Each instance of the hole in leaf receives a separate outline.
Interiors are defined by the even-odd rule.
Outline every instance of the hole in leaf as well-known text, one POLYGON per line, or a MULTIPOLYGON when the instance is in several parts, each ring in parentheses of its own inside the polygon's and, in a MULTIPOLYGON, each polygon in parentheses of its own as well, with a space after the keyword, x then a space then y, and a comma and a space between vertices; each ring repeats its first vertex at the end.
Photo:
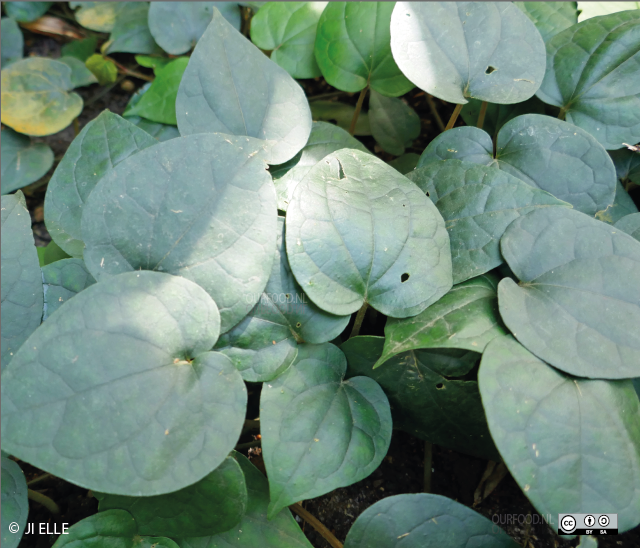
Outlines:
POLYGON ((427 197, 430 197, 430 194, 427 190, 425 193, 427 197))
POLYGON ((438 383, 437 385, 436 383, 436 387, 439 391, 440 390, 444 388, 444 384, 442 383, 438 383))
POLYGON ((492 66, 488 66, 485 72, 487 75, 492 73, 497 70, 496 68, 492 66))
POLYGON ((297 322, 296 327, 299 328, 302 326, 301 322, 297 322))
POLYGON ((346 177, 343 167, 340 161, 338 161, 339 167, 339 180, 345 179, 346 177))
POLYGON ((409 279, 410 275, 407 273, 403 273, 401 276, 401 282, 403 283, 407 281, 409 279))

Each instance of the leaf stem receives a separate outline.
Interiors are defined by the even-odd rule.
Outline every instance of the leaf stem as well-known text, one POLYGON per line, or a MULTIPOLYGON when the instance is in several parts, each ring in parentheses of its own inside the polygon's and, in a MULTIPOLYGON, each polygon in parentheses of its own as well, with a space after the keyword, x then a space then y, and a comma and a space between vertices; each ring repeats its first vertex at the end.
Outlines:
POLYGON ((459 115, 463 105, 461 104, 456 104, 456 106, 445 128, 445 132, 446 131, 453 128, 456 121, 459 115))
POLYGON ((319 100, 328 99, 335 97, 337 97, 348 94, 346 93, 348 92, 338 91, 334 91, 313 96, 308 98, 308 101, 311 102, 319 100))
POLYGON ((445 126, 439 114, 436 106, 432 96, 428 94, 425 94, 426 100, 430 110, 441 132, 445 131, 445 126))
POLYGON ((349 339, 353 337, 358 336, 369 304, 365 302, 359 310, 356 317, 349 339))
POLYGON ((45 495, 36 491, 28 489, 28 498, 40 504, 49 510, 53 514, 59 514, 60 510, 57 504, 51 499, 45 495))
POLYGON ((110 61, 114 63, 121 73, 127 74, 133 77, 144 80, 150 82, 154 82, 154 77, 149 76, 130 69, 126 67, 112 58, 104 54, 104 59, 110 61))
POLYGON ((343 544, 333 535, 329 529, 325 526, 314 516, 305 509, 298 503, 289 506, 289 508, 307 522, 334 548, 343 548, 343 544))
POLYGON ((479 114, 477 122, 477 128, 482 130, 485 119, 488 104, 487 101, 483 101, 481 105, 479 114))
POLYGON ((566 111, 564 107, 562 107, 559 112, 557 118, 561 120, 565 120, 566 111))
POLYGON ((27 486, 30 486, 40 482, 51 477, 53 477, 48 473, 44 473, 31 480, 27 482, 27 486))
POLYGON ((432 448, 433 450, 432 443, 425 441, 424 471, 424 479, 423 490, 426 494, 431 492, 432 466, 432 455, 433 457, 432 448))
POLYGON ((74 137, 77 137, 80 131, 79 122, 77 116, 73 121, 74 137))
POLYGON ((367 85, 360 93, 355 109, 351 122, 349 130, 350 135, 354 135, 356 124, 363 105, 364 99, 370 86, 367 85))

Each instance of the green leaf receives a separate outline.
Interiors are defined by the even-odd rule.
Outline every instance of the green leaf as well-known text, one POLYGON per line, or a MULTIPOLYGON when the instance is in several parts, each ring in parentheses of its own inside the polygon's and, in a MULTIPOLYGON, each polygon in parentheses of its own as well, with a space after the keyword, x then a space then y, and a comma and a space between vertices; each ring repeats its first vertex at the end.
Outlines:
POLYGON ((148 22, 149 2, 123 2, 116 12, 115 23, 111 32, 109 39, 103 52, 109 54, 119 52, 146 54, 160 53, 161 49, 156 43, 149 29, 148 22))
POLYGON ((400 2, 395 7, 391 20, 391 47, 394 59, 404 74, 417 86, 436 97, 453 103, 464 104, 471 98, 502 104, 520 103, 534 95, 543 79, 545 68, 545 53, 544 42, 535 26, 526 15, 511 3, 493 2, 400 2))
POLYGON ((46 143, 33 143, 30 138, 7 128, 1 131, 1 194, 7 194, 37 181, 47 173, 53 164, 54 160, 54 153, 46 143))
POLYGON ((22 33, 18 25, 15 20, 9 17, 2 17, 1 22, 1 28, 0 37, 2 42, 0 47, 1 53, 1 65, 3 69, 10 64, 23 58, 24 41, 22 33))
POLYGON ((497 279, 491 275, 485 275, 455 286, 443 297, 420 314, 411 318, 399 319, 388 318, 385 327, 385 344, 383 353, 374 366, 379 367, 395 355, 410 350, 432 348, 444 348, 463 349, 481 352, 490 341, 506 332, 499 317, 496 290, 497 279))
POLYGON ((85 64, 84 62, 74 57, 69 56, 59 57, 59 61, 67 65, 71 70, 71 83, 73 88, 82 87, 90 85, 99 82, 98 78, 93 73, 85 64))
POLYGON ((263 386, 260 403, 261 417, 262 453, 269 479, 270 499, 268 514, 270 519, 287 506, 297 501, 322 495, 340 487, 348 486, 368 476, 379 466, 387 452, 391 437, 392 423, 388 400, 379 385, 368 377, 359 377, 343 380, 347 366, 345 355, 330 343, 320 345, 301 345, 295 362, 287 371, 275 380, 263 386))
POLYGON ((545 42, 555 35, 578 22, 578 14, 577 3, 565 1, 559 2, 550 2, 532 1, 530 2, 515 2, 513 3, 526 14, 536 26, 545 42))
POLYGON ((454 285, 489 271, 503 263, 499 247, 499 241, 508 225, 515 219, 537 208, 570 205, 557 199, 547 192, 533 187, 521 180, 503 171, 486 166, 453 159, 431 162, 408 174, 408 178, 418 185, 435 204, 445 221, 451 244, 454 285))
POLYGON ((579 211, 592 215, 613 203, 615 192, 615 169, 609 155, 593 136, 573 125, 547 116, 529 114, 517 117, 506 123, 498 133, 495 160, 492 151, 492 141, 490 136, 477 128, 467 127, 454 128, 436 137, 424 151, 418 164, 419 167, 438 159, 458 159, 492 166, 505 171, 531 185, 551 193, 557 198, 571 204, 579 211))
POLYGON ((68 2, 71 9, 79 8, 75 13, 76 21, 84 27, 95 31, 108 33, 112 31, 115 25, 117 15, 127 2, 104 2, 68 2))
POLYGON ((226 531, 238 524, 244 513, 247 503, 247 489, 242 469, 234 458, 226 457, 220 466, 196 483, 178 491, 152 497, 129 497, 99 493, 95 493, 101 511, 116 509, 127 510, 134 518, 138 527, 138 533, 142 535, 156 535, 174 537, 185 536, 204 536, 226 531))
POLYGON ((640 72, 637 67, 640 62, 640 9, 593 18, 571 27, 553 37, 547 44, 547 70, 537 96, 546 103, 560 107, 567 121, 589 132, 607 149, 622 149, 624 141, 632 144, 640 140, 640 72))
POLYGON ((398 495, 386 498, 376 503, 360 515, 353 525, 346 538, 344 548, 461 548, 471 547, 516 548, 520 546, 490 520, 459 503, 440 495, 419 493, 398 495))
POLYGON ((3 2, 3 6, 6 14, 18 22, 27 23, 34 21, 42 16, 46 13, 53 3, 54 2, 39 2, 41 1, 25 2, 3 2))
POLYGON ((313 78, 322 76, 315 57, 314 48, 318 21, 328 2, 269 2, 251 19, 251 41, 262 50, 272 51, 270 59, 285 69, 293 78, 313 78))
POLYGON ((128 110, 128 115, 137 115, 152 121, 169 125, 177 125, 176 112, 176 99, 181 80, 189 62, 189 58, 182 57, 172 61, 158 71, 154 81, 135 105, 128 110))
POLYGON ((115 83, 118 76, 118 70, 116 65, 111 59, 107 59, 101 54, 93 54, 85 62, 86 66, 96 77, 100 85, 106 85, 115 83))
POLYGON ((74 257, 82 257, 84 246, 80 225, 82 210, 90 194, 100 179, 122 161, 141 150, 150 146, 157 144, 156 140, 124 119, 108 111, 104 111, 97 117, 86 125, 70 145, 50 180, 45 197, 45 224, 54 241, 67 253, 74 257))
POLYGON ((60 535, 54 545, 55 548, 61 548, 69 544, 75 548, 89 548, 93 546, 102 546, 112 548, 133 548, 134 538, 137 534, 137 529, 135 521, 129 513, 123 510, 112 510, 92 515, 78 522, 70 527, 67 534, 60 535))
POLYGON ((481 396, 492 436, 511 474, 540 514, 551 516, 551 526, 557 528, 557 516, 569 507, 578 513, 617 513, 619 533, 637 526, 640 519, 640 426, 638 422, 639 402, 630 381, 598 381, 569 377, 542 362, 510 337, 501 337, 489 344, 484 352, 478 376, 481 396))
POLYGON ((614 164, 618 180, 616 187, 616 192, 613 204, 602 210, 596 213, 596 218, 608 223, 613 224, 623 217, 630 214, 638 212, 638 208, 624 187, 630 182, 640 185, 640 155, 625 148, 608 152, 614 164))
POLYGON ((261 472, 245 457, 239 453, 235 452, 231 455, 237 460, 244 473, 248 494, 248 500, 246 512, 239 525, 226 532, 210 537, 178 538, 177 542, 180 548, 254 548, 258 546, 262 548, 311 548, 311 545, 292 516, 288 509, 284 509, 271 519, 267 519, 267 510, 269 503, 269 485, 267 480, 261 472))
POLYGON ((631 151, 626 148, 609 152, 615 166, 617 175, 619 180, 625 183, 630 181, 640 185, 640 154, 631 151))
MULTIPOLYGON (((349 129, 356 108, 352 105, 333 101, 320 100, 309 103, 314 121, 325 121, 334 123, 345 130, 349 129)), ((371 132, 368 112, 361 111, 357 120, 355 128, 354 135, 361 136, 366 136, 371 135, 371 132)))
POLYGON ((205 31, 212 18, 214 7, 221 11, 222 15, 238 30, 240 29, 241 17, 239 5, 229 2, 152 2, 149 11, 148 23, 150 31, 158 45, 168 53, 172 55, 180 55, 186 53, 192 49, 205 31))
POLYGON ((61 48, 61 52, 62 56, 73 57, 83 62, 84 62, 96 51, 97 45, 97 36, 92 36, 85 39, 77 40, 64 44, 61 48))
POLYGON ((369 116, 372 134, 382 149, 390 154, 399 155, 404 154, 406 147, 410 147, 413 142, 420 134, 421 127, 420 118, 412 108, 400 99, 385 97, 372 89, 369 105, 369 116))
POLYGON ((4 384, 4 369, 22 344, 41 323, 43 302, 42 279, 31 227, 31 220, 23 194, 19 190, 16 194, 1 196, 1 219, 2 235, 1 258, 1 312, 2 320, 0 324, 1 332, 1 363, 4 384))
POLYGON ((192 280, 205 289, 220 308, 223 334, 247 315, 246 302, 257 302, 267 283, 272 267, 277 235, 277 216, 275 192, 263 156, 264 142, 250 138, 208 133, 188 136, 158 144, 127 159, 104 176, 89 196, 82 210, 81 232, 85 242, 83 257, 89 271, 99 281, 117 273, 139 269, 162 271, 192 280))
POLYGON ((191 56, 179 89, 176 104, 178 127, 182 135, 217 132, 240 136, 245 135, 265 140, 269 150, 268 164, 284 163, 300 151, 307 141, 311 130, 311 118, 308 104, 303 90, 289 75, 286 71, 267 58, 262 52, 230 25, 218 11, 214 9, 214 16, 191 56))
MULTIPOLYGON (((525 101, 520 103, 505 105, 501 105, 488 102, 483 126, 483 130, 493 137, 497 135, 499 131, 506 123, 520 115, 529 114, 545 114, 544 104, 535 96, 525 101)), ((461 110, 460 115, 468 126, 476 126, 483 101, 475 99, 469 99, 468 103, 464 105, 461 110)))
POLYGON ((315 47, 315 56, 324 77, 329 84, 343 91, 358 92, 368 86, 372 89, 386 96, 397 97, 409 92, 414 86, 402 73, 391 54, 390 35, 390 21, 395 2, 330 2, 323 12, 318 25, 315 47))
POLYGON ((434 205, 417 186, 382 161, 358 150, 344 149, 331 154, 311 169, 303 181, 296 186, 286 217, 286 239, 287 253, 293 274, 303 290, 317 306, 330 313, 344 315, 357 311, 365 302, 390 317, 405 317, 417 314, 436 301, 450 289, 452 282, 449 238, 441 216, 434 205))
POLYGON ((343 148, 349 148, 369 152, 364 145, 340 127, 324 122, 313 122, 311 133, 308 141, 304 148, 293 158, 284 164, 277 166, 272 166, 270 170, 273 176, 278 200, 278 209, 286 211, 291 200, 295 187, 308 174, 311 169, 327 155, 343 148))
POLYGON ((29 505, 27 495, 27 486, 24 474, 18 464, 4 455, 1 460, 1 498, 2 508, 1 539, 3 548, 17 548, 24 532, 27 521, 29 509, 29 505), (18 524, 18 530, 14 532, 10 528, 10 524, 18 524))
POLYGON ((134 93, 131 97, 123 114, 127 120, 145 131, 161 142, 181 136, 178 130, 175 126, 153 122, 139 116, 129 114, 131 109, 139 102, 144 94, 151 87, 152 83, 148 82, 134 93))
POLYGON ((401 173, 406 175, 415 169, 419 160, 419 155, 415 153, 406 153, 401 156, 387 163, 401 173))
POLYGON ((624 188, 620 181, 617 181, 616 186, 616 193, 613 203, 604 210, 598 211, 595 216, 597 219, 610 224, 614 224, 623 217, 630 214, 638 212, 638 209, 633 200, 624 188))
POLYGON ((640 213, 636 213, 629 215, 625 216, 615 223, 614 227, 622 230, 636 239, 640 241, 640 213))
MULTIPOLYGON (((335 316, 318 309, 302 291, 291 273, 284 246, 284 218, 278 217, 278 239, 275 259, 269 281, 259 300, 240 324, 219 339, 216 349, 229 357, 247 382, 266 382, 275 378, 288 368, 297 356, 297 342, 306 342, 316 344, 325 343, 337 337, 347 326, 350 316, 335 316)), ((252 307, 254 303, 250 302, 247 307, 252 307)))
POLYGON ((371 369, 383 352, 384 337, 360 336, 351 338, 339 347, 345 353, 349 365, 347 377, 362 375, 370 377, 379 383, 389 398, 393 419, 393 426, 417 437, 457 451, 493 460, 501 460, 491 439, 485 419, 476 381, 450 378, 467 374, 479 359, 481 355, 471 351, 442 349, 409 351, 398 355, 389 360, 382 369, 371 369))
POLYGON ((627 10, 635 10, 640 9, 640 2, 627 2, 605 1, 595 2, 597 1, 590 1, 586 2, 578 2, 578 8, 581 13, 579 14, 578 21, 581 22, 587 19, 597 16, 606 15, 627 10))
POLYGON ((49 135, 60 131, 68 126, 82 111, 83 99, 75 93, 67 93, 74 87, 71 68, 64 63, 52 59, 32 57, 17 61, 1 71, 1 87, 2 123, 21 133, 37 136, 49 135))
POLYGON ((44 294, 44 308, 43 321, 53 314, 62 304, 70 299, 78 293, 95 283, 95 280, 88 271, 82 260, 74 258, 60 260, 53 263, 42 266, 42 274, 44 294))
POLYGON ((220 322, 217 306, 202 289, 185 278, 154 272, 140 271, 121 274, 93 285, 76 295, 34 332, 2 373, 2 442, 5 449, 17 457, 70 482, 100 492, 133 496, 152 496, 179 490, 203 478, 221 464, 238 440, 244 421, 247 396, 242 378, 226 356, 210 351, 218 338, 220 322))
POLYGON ((64 259, 71 257, 63 251, 54 241, 50 241, 46 247, 38 249, 44 249, 41 260, 41 267, 58 261, 64 259))
POLYGON ((509 278, 501 280, 498 290, 500 313, 505 323, 520 343, 540 358, 561 370, 580 377, 617 379, 640 376, 640 289, 640 243, 620 230, 573 210, 565 208, 544 208, 530 213, 516 220, 508 227, 501 241, 501 252, 519 281, 519 285, 509 278))
MULTIPOLYGON (((167 57, 152 56, 136 55, 135 59, 138 64, 144 67, 153 69, 156 76, 160 70, 162 70, 168 64, 172 62, 172 59, 167 57)), ((151 83, 145 85, 146 88, 150 87, 151 83)))
POLYGON ((174 540, 168 538, 162 537, 143 537, 136 536, 134 539, 134 548, 179 548, 177 544, 174 540))

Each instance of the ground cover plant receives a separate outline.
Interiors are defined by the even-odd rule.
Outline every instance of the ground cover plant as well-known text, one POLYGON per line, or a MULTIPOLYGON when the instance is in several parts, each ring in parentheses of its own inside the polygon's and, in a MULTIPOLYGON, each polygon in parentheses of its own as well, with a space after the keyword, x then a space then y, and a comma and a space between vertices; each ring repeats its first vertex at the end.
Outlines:
MULTIPOLYGON (((54 546, 303 548, 312 545, 291 509, 335 548, 560 546, 554 533, 547 545, 530 534, 518 538, 469 505, 429 491, 434 445, 487 462, 478 497, 486 497, 507 474, 554 532, 560 513, 617 513, 620 538, 632 544, 640 518, 640 219, 637 206, 640 181, 640 10, 635 3, 511 2, 150 2, 4 3, 2 23, 2 542, 9 548, 28 543, 29 500, 59 513, 55 498, 34 488, 46 475, 80 487, 97 503, 97 510, 56 537, 54 546), (399 430, 424 445, 424 488, 384 497, 354 516, 345 538, 338 538, 300 504, 369 478, 381 467, 399 430), (131 96, 121 115, 106 109, 80 128, 86 86, 102 95, 128 81, 131 96), (36 248, 26 195, 46 182, 43 218, 52 243, 36 248), (24 32, 55 36, 64 43, 60 57, 23 56, 24 32), (72 127, 74 140, 59 158, 43 138, 72 127), (429 106, 430 138, 424 139, 425 121, 406 100, 413 93, 429 106), (27 485, 27 465, 45 473, 27 485), (322 85, 325 92, 309 98, 309 85, 322 85)), ((594 546, 594 538, 567 536, 565 546, 594 546)))

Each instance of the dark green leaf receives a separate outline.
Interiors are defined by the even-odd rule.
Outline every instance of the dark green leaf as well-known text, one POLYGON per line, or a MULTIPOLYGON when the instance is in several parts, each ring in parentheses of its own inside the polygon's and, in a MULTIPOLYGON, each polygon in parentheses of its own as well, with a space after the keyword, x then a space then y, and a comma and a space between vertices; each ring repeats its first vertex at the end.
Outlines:
POLYGON ((501 241, 501 252, 520 283, 505 277, 498 287, 500 313, 506 325, 520 342, 535 355, 561 370, 580 377, 617 379, 640 376, 640 243, 620 230, 568 208, 543 208, 517 219, 508 227, 501 241))
MULTIPOLYGON (((331 122, 336 124, 344 130, 348 130, 350 126, 355 110, 353 105, 338 102, 323 100, 310 102, 311 111, 314 120, 331 122)), ((368 112, 361 111, 357 120, 355 128, 354 135, 363 136, 371 135, 370 125, 368 112)))
POLYGON ((41 267, 58 261, 64 259, 71 257, 63 251, 54 241, 50 241, 45 248, 38 248, 43 250, 40 265, 41 267))
POLYGON ((619 229, 629 234, 636 239, 640 241, 640 213, 635 213, 621 218, 620 220, 616 222, 614 226, 619 229))
POLYGON ((124 119, 108 111, 104 111, 96 118, 87 124, 71 144, 62 160, 58 165, 49 183, 45 199, 45 224, 54 241, 68 254, 75 257, 82 257, 84 246, 80 228, 82 209, 92 191, 100 179, 122 161, 141 150, 158 143, 153 138, 124 119))
POLYGON ((42 279, 31 227, 31 220, 23 194, 19 190, 16 194, 2 196, 1 203, 2 244, 1 249, 1 323, 1 364, 4 384, 4 369, 22 344, 41 323, 43 302, 42 279))
POLYGON ((1 463, 1 493, 2 515, 1 526, 2 530, 1 535, 1 539, 3 548, 17 548, 24 532, 27 521, 29 509, 29 505, 27 495, 27 486, 24 474, 18 464, 9 458, 2 456, 1 463), (10 525, 17 524, 19 529, 15 531, 10 530, 10 525))
POLYGON ((54 155, 50 147, 43 143, 33 143, 30 138, 7 128, 1 131, 1 158, 0 162, 1 168, 1 194, 6 194, 35 182, 45 175, 53 165, 54 155))
POLYGON ((489 344, 484 352, 478 376, 480 390, 492 436, 511 474, 540 514, 551 516, 551 527, 557 527, 557 516, 569 507, 578 513, 618 513, 618 531, 623 532, 636 526, 640 520, 640 444, 639 401, 630 381, 596 381, 568 377, 542 362, 510 337, 500 337, 489 344))
MULTIPOLYGON (((544 104, 535 96, 521 103, 502 105, 492 103, 488 103, 483 126, 483 130, 493 137, 497 134, 504 124, 516 117, 525 114, 545 114, 544 104)), ((468 103, 463 106, 460 115, 468 126, 476 126, 483 101, 475 99, 469 99, 468 103)))
POLYGON ((67 65, 71 70, 71 76, 70 76, 72 87, 74 88, 87 86, 99 82, 98 78, 93 73, 85 64, 84 62, 74 57, 68 56, 58 58, 58 60, 67 65))
POLYGON ((391 47, 393 56, 401 70, 416 86, 437 97, 453 103, 465 104, 471 98, 502 104, 519 103, 533 96, 543 80, 545 68, 545 47, 539 32, 529 18, 511 3, 501 2, 401 2, 396 5, 391 20, 391 47))
POLYGON ((54 2, 29 1, 25 2, 19 1, 21 2, 3 2, 5 13, 16 21, 26 23, 34 21, 42 16, 46 13, 53 3, 54 2))
POLYGON ((91 275, 86 268, 82 260, 74 258, 60 260, 42 267, 42 272, 44 295, 44 308, 43 321, 53 314, 62 304, 84 289, 95 283, 95 279, 91 275))
POLYGON ((97 43, 97 36, 92 36, 88 38, 79 40, 74 40, 62 46, 61 51, 62 56, 73 57, 83 62, 84 62, 96 51, 97 43))
POLYGON ((115 21, 110 37, 103 52, 109 54, 119 52, 146 54, 160 53, 161 50, 154 40, 148 26, 148 22, 149 2, 122 2, 120 7, 116 8, 115 21))
POLYGON ((415 169, 419 160, 419 155, 415 153, 406 153, 401 156, 389 162, 388 161, 389 165, 401 173, 406 175, 415 169))
POLYGON ((555 2, 530 1, 532 2, 514 2, 514 4, 524 12, 532 21, 538 29, 544 41, 546 42, 555 35, 578 22, 578 14, 577 3, 567 1, 555 2))
POLYGON ((619 180, 616 184, 616 193, 613 203, 604 210, 598 211, 595 216, 597 219, 610 224, 614 224, 623 217, 639 211, 633 200, 624 188, 619 180))
POLYGON ((263 158, 264 141, 248 138, 209 133, 188 136, 158 144, 127 159, 104 176, 90 195, 82 210, 81 232, 86 245, 83 256, 88 269, 97 280, 122 272, 141 269, 163 271, 190 279, 205 289, 220 307, 223 334, 247 315, 247 302, 257 302, 267 283, 272 268, 277 234, 277 216, 275 192, 263 158))
POLYGON ((92 54, 86 61, 86 66, 96 77, 100 85, 106 85, 115 83, 118 76, 118 70, 116 64, 110 59, 106 59, 102 54, 92 54))
MULTIPOLYGON (((167 57, 153 56, 136 55, 135 59, 138 64, 144 67, 153 69, 155 74, 157 75, 159 71, 163 69, 166 65, 172 62, 172 59, 167 57)), ((148 89, 152 83, 147 83, 144 87, 148 89)))
POLYGON ((382 149, 391 154, 400 155, 405 152, 405 147, 409 147, 420 134, 421 125, 419 117, 413 109, 400 99, 385 97, 372 89, 369 105, 369 117, 372 134, 382 149))
POLYGON ((626 183, 630 181, 640 185, 640 154, 624 148, 619 150, 611 151, 609 153, 614 163, 619 180, 626 183))
POLYGON ((9 17, 3 17, 1 20, 1 33, 0 31, 1 44, 0 48, 1 52, 1 65, 3 69, 15 61, 22 59, 23 55, 24 41, 22 33, 18 25, 15 20, 9 17))
POLYGON ((55 548, 61 548, 69 544, 74 548, 89 548, 99 546, 107 548, 134 548, 134 538, 137 534, 137 529, 135 521, 129 513, 123 510, 111 510, 92 515, 78 522, 69 528, 68 534, 60 535, 54 545, 55 548))
POLYGON ((101 2, 69 2, 70 9, 80 8, 75 13, 76 21, 84 27, 95 31, 108 33, 112 31, 116 22, 116 17, 118 13, 127 2, 101 2))
POLYGON ((239 438, 246 411, 246 388, 239 374, 225 355, 208 351, 217 341, 220 322, 216 305, 200 287, 185 278, 140 270, 115 276, 82 290, 32 334, 2 373, 2 444, 11 454, 72 483, 101 492, 131 496, 151 496, 179 490, 203 478, 222 463, 239 438))
POLYGON ((142 117, 129 114, 130 110, 139 102, 146 91, 151 87, 152 83, 150 81, 137 90, 131 97, 123 115, 127 120, 145 131, 161 142, 181 136, 177 127, 150 121, 142 117))
POLYGON ((365 302, 390 317, 405 317, 417 314, 436 301, 450 289, 452 283, 449 238, 441 216, 433 204, 417 186, 382 161, 358 150, 343 149, 328 156, 311 169, 303 181, 296 186, 286 217, 286 246, 291 269, 301 287, 316 305, 330 313, 344 315, 357 311, 365 302))

